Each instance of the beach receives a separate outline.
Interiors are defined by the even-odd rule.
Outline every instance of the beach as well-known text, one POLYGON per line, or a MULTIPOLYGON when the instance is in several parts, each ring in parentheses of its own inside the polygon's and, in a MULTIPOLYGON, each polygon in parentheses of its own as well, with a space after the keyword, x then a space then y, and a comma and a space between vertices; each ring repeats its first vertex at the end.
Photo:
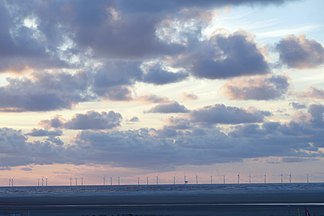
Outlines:
POLYGON ((57 215, 82 216, 139 215, 176 215, 200 215, 204 216, 215 215, 256 215, 282 215, 305 215, 305 209, 317 216, 324 215, 324 189, 323 184, 316 184, 308 185, 304 184, 282 185, 261 185, 166 185, 144 186, 100 186, 66 187, 40 187, 4 188, 0 189, 0 216, 5 215, 57 215))

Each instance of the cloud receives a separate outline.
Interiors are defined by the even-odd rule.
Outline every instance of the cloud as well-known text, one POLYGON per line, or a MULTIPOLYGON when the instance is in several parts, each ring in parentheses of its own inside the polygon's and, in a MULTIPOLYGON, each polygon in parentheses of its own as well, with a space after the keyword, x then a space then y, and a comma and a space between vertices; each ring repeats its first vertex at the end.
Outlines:
POLYGON ((287 77, 283 76, 277 76, 273 75, 269 77, 244 78, 228 81, 224 86, 224 92, 227 97, 231 99, 250 100, 270 100, 277 99, 287 92, 289 85, 287 77))
POLYGON ((62 128, 64 124, 65 120, 66 119, 64 119, 60 116, 55 116, 53 119, 49 120, 43 120, 38 124, 47 129, 56 128, 62 128))
POLYGON ((51 42, 42 37, 42 33, 36 28, 29 28, 25 26, 23 20, 27 17, 19 13, 26 4, 17 5, 13 2, 1 2, 0 5, 0 44, 0 72, 10 70, 19 71, 28 68, 36 68, 40 69, 47 68, 55 68, 68 67, 68 63, 64 60, 60 59, 56 50, 50 47, 51 42))
POLYGON ((163 97, 156 95, 147 95, 139 97, 139 99, 145 101, 145 102, 158 103, 166 103, 170 102, 170 99, 166 98, 168 97, 163 97))
POLYGON ((64 133, 60 130, 50 130, 52 131, 41 129, 33 129, 32 131, 26 134, 27 136, 42 137, 46 136, 49 137, 53 137, 60 136, 64 133))
POLYGON ((227 133, 222 132, 219 128, 202 125, 198 128, 190 127, 182 127, 178 125, 188 125, 184 119, 172 119, 170 127, 168 125, 161 130, 143 128, 136 130, 114 131, 102 131, 86 130, 82 131, 74 138, 72 143, 65 143, 55 142, 54 136, 42 142, 28 142, 26 136, 20 131, 8 128, 0 128, 1 163, 3 167, 39 164, 51 164, 55 163, 64 164, 113 164, 114 166, 131 167, 154 170, 163 170, 185 165, 204 165, 229 162, 238 162, 246 159, 267 157, 297 158, 302 158, 306 160, 312 160, 324 157, 320 150, 323 145, 324 138, 323 115, 323 105, 313 104, 308 111, 312 118, 301 122, 290 121, 286 123, 272 122, 265 122, 258 124, 253 123, 236 125, 230 127, 227 133), (176 125, 180 127, 171 127, 176 125))
POLYGON ((185 113, 190 111, 186 108, 186 107, 182 105, 177 102, 174 102, 176 101, 168 103, 160 104, 154 107, 147 111, 149 113, 185 113))
POLYGON ((200 42, 191 49, 193 50, 186 55, 182 55, 177 61, 180 63, 174 63, 178 66, 182 66, 192 73, 195 77, 211 79, 224 79, 234 77, 249 75, 264 74, 269 72, 269 67, 261 51, 253 40, 244 32, 237 32, 228 35, 222 34, 217 34, 208 40, 200 42))
POLYGON ((105 90, 105 94, 103 96, 111 100, 116 101, 127 101, 132 99, 132 93, 129 89, 128 87, 124 86, 115 86, 117 87, 106 88, 105 90))
POLYGON ((173 12, 177 11, 182 8, 191 8, 196 7, 204 9, 208 7, 214 8, 212 7, 220 7, 234 5, 232 6, 245 4, 250 5, 256 5, 277 4, 281 4, 290 1, 280 0, 222 0, 218 1, 200 0, 167 0, 160 2, 153 2, 149 0, 135 0, 130 2, 126 0, 116 2, 119 8, 125 11, 133 13, 158 13, 173 12))
POLYGON ((228 106, 221 104, 217 104, 212 106, 207 106, 201 109, 195 110, 190 113, 191 117, 191 121, 209 125, 216 124, 237 124, 246 123, 263 122, 266 115, 267 117, 271 113, 262 111, 252 110, 245 110, 240 108, 228 106))
POLYGON ((140 121, 138 117, 135 116, 133 117, 128 121, 130 122, 134 122, 132 123, 139 122, 140 121))
MULTIPOLYGON (((33 142, 28 142, 26 137, 20 131, 9 128, 0 128, 0 135, 1 161, 1 165, 10 167, 13 166, 29 165, 36 164, 47 164, 67 162, 67 158, 65 158, 65 150, 62 145, 58 145, 48 140, 41 142, 37 141, 33 142)), ((57 137, 56 140, 60 140, 57 137)))
POLYGON ((229 5, 263 5, 272 3, 279 4, 286 0, 273 0, 263 1, 259 0, 237 1, 185 1, 181 0, 173 1, 153 2, 145 0, 127 1, 98 1, 90 2, 82 0, 79 1, 55 1, 49 2, 35 1, 22 4, 14 1, 2 2, 0 6, 0 30, 1 34, 0 47, 0 71, 10 68, 21 70, 27 67, 38 68, 67 68, 79 65, 88 65, 83 61, 83 57, 93 57, 97 59, 107 58, 120 59, 124 58, 131 59, 154 58, 160 55, 173 55, 181 53, 186 47, 180 44, 167 42, 159 39, 156 33, 157 26, 164 20, 180 11, 189 10, 201 10, 212 9, 229 5), (77 59, 76 63, 70 60, 77 59))
POLYGON ((106 91, 113 87, 132 85, 138 80, 140 80, 142 75, 142 71, 140 68, 140 62, 136 61, 124 61, 119 60, 115 61, 111 61, 107 62, 89 75, 91 77, 92 81, 91 85, 93 89, 93 91, 99 95, 105 95, 106 91))
POLYGON ((311 123, 316 127, 324 127, 324 105, 320 104, 311 104, 308 109, 308 112, 311 116, 311 123))
POLYGON ((186 129, 185 131, 168 128, 162 130, 144 129, 129 131, 109 132, 105 133, 95 132, 83 132, 78 136, 77 143, 81 143, 73 149, 80 154, 89 163, 94 163, 98 160, 117 164, 121 166, 132 167, 139 167, 149 169, 156 168, 170 168, 175 166, 188 165, 198 165, 228 162, 241 161, 248 158, 267 157, 275 156, 280 157, 301 157, 307 160, 312 160, 321 156, 319 148, 309 143, 318 144, 317 137, 318 131, 314 129, 309 125, 291 123, 287 125, 275 122, 273 123, 264 123, 261 125, 245 125, 235 126, 232 132, 227 135, 215 128, 200 128, 200 132, 186 129), (94 149, 94 151, 87 152, 83 149, 94 149))
POLYGON ((139 68, 139 64, 127 61, 108 62, 102 66, 97 68, 93 71, 82 71, 72 74, 64 72, 58 72, 54 73, 48 72, 42 72, 33 73, 31 78, 7 78, 8 84, 4 86, 0 87, 0 101, 1 99, 0 110, 3 111, 19 112, 26 111, 45 111, 66 109, 70 109, 79 103, 99 99, 122 100, 132 100, 132 93, 129 88, 137 80, 141 78, 142 71, 139 68))
POLYGON ((86 114, 77 114, 69 120, 65 120, 59 117, 56 117, 50 120, 43 120, 40 124, 48 128, 52 127, 55 128, 62 128, 76 130, 97 130, 112 129, 120 126, 120 125, 122 118, 121 114, 113 111, 105 112, 88 111, 86 114))
POLYGON ((292 108, 297 109, 302 109, 306 108, 306 105, 296 102, 292 102, 288 104, 292 106, 292 108))
POLYGON ((311 68, 316 67, 324 63, 324 49, 322 45, 317 41, 308 39, 304 36, 299 36, 291 35, 283 39, 277 44, 276 48, 280 55, 280 61, 284 64, 291 68, 300 68, 298 69, 307 68, 311 68))
POLYGON ((162 85, 166 84, 179 82, 187 78, 188 76, 188 74, 184 72, 170 72, 160 68, 154 67, 147 70, 143 75, 142 80, 143 82, 150 83, 158 85, 162 85))
POLYGON ((191 93, 184 93, 183 96, 185 99, 192 100, 197 100, 198 98, 199 97, 195 94, 191 93))
POLYGON ((80 102, 90 100, 91 96, 87 92, 87 80, 82 73, 76 74, 75 75, 64 73, 58 73, 54 74, 46 73, 39 73, 34 75, 33 79, 21 78, 23 79, 7 79, 8 85, 0 87, 0 98, 1 102, 0 106, 0 110, 5 111, 44 111, 65 109, 69 109, 74 105, 80 102))
POLYGON ((99 113, 94 111, 89 111, 85 114, 77 114, 70 120, 66 122, 65 123, 65 128, 69 129, 78 130, 85 130, 89 129, 96 130, 107 129, 111 129, 120 126, 120 123, 122 119, 122 115, 113 111, 108 112, 103 112, 99 113))
POLYGON ((322 89, 320 89, 318 88, 313 87, 311 88, 306 92, 300 95, 303 97, 308 98, 320 99, 324 99, 324 90, 322 89))

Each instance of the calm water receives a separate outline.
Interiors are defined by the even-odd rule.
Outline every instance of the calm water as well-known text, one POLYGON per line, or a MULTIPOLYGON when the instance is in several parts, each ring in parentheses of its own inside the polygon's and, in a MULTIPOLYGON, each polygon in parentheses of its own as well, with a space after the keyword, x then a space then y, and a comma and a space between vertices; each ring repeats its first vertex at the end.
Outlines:
POLYGON ((291 184, 219 184, 190 184, 186 185, 182 184, 172 185, 130 185, 96 186, 62 186, 18 187, 0 187, 0 197, 4 196, 27 195, 35 195, 44 194, 51 195, 69 193, 121 193, 125 192, 129 193, 144 192, 208 192, 240 193, 251 192, 257 192, 294 191, 300 192, 309 191, 324 191, 324 183, 293 183, 291 184))
POLYGON ((110 186, 61 186, 39 187, 0 187, 0 216, 95 216, 163 216, 214 216, 212 215, 233 216, 237 215, 244 216, 259 216, 263 215, 282 216, 302 216, 306 215, 305 211, 309 211, 310 215, 324 216, 324 183, 310 183, 308 184, 231 184, 221 185, 217 184, 213 185, 132 185, 110 186), (301 201, 295 202, 289 202, 296 199, 301 201))

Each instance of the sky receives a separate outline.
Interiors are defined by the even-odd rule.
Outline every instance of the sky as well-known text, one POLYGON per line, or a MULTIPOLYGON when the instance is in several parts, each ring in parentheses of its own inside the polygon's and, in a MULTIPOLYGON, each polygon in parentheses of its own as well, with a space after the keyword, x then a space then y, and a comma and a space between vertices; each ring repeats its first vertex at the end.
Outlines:
POLYGON ((235 183, 239 174, 242 182, 248 183, 250 175, 254 182, 263 182, 266 174, 268 182, 280 182, 281 173, 286 183, 291 175, 294 182, 305 182, 307 175, 313 182, 324 181, 324 51, 324 16, 321 10, 324 6, 323 0, 167 0, 161 1, 141 0, 43 1, 39 0, 13 1, 0 0, 0 185, 8 185, 8 178, 15 178, 15 185, 36 185, 40 178, 47 178, 51 185, 69 184, 69 179, 84 179, 85 184, 102 184, 103 177, 112 178, 115 184, 119 175, 123 184, 137 184, 137 179, 144 183, 147 176, 152 184, 158 175, 161 183, 171 183, 175 175, 178 183, 182 183, 183 176, 187 176, 191 184, 198 175, 201 183, 208 183, 212 175, 215 183, 221 183, 225 175, 228 182, 235 183))

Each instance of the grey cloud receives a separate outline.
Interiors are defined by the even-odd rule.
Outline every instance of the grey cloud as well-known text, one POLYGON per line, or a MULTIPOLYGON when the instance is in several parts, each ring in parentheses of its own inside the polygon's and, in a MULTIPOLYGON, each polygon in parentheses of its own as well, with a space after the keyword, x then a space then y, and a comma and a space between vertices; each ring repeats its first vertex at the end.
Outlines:
POLYGON ((276 76, 274 75, 270 77, 264 77, 250 78, 240 79, 229 81, 225 84, 224 89, 225 95, 231 99, 252 100, 270 100, 277 99, 287 92, 289 85, 287 78, 284 76, 276 76))
POLYGON ((166 98, 167 97, 163 97, 156 95, 147 95, 139 97, 139 99, 153 103, 166 103, 170 102, 170 99, 166 98))
POLYGON ((258 154, 264 154, 264 156, 271 152, 271 154, 278 156, 290 157, 299 156, 297 157, 313 158, 320 155, 318 152, 318 147, 312 145, 311 142, 316 143, 317 135, 317 131, 312 129, 310 127, 302 125, 295 123, 290 123, 286 125, 278 123, 272 123, 272 127, 268 127, 267 123, 260 125, 250 125, 236 126, 234 130, 228 135, 242 140, 242 142, 253 142, 257 143, 260 151, 258 154), (305 150, 310 152, 309 155, 305 154, 305 150))
POLYGON ((140 79, 142 73, 137 63, 120 61, 109 63, 94 71, 79 72, 74 74, 60 72, 60 73, 39 72, 34 74, 32 79, 28 78, 21 78, 7 79, 8 83, 7 85, 0 87, 0 99, 2 102, 0 105, 0 111, 22 112, 20 111, 45 111, 65 109, 69 109, 81 102, 89 101, 101 98, 107 98, 111 100, 132 100, 132 94, 128 86, 133 85, 137 79, 140 79))
POLYGON ((291 108, 298 109, 302 109, 306 108, 306 105, 305 105, 301 103, 296 102, 292 102, 289 104, 293 107, 291 108))
POLYGON ((317 88, 313 87, 311 88, 306 92, 300 95, 303 97, 309 98, 320 99, 324 99, 324 90, 322 89, 317 88))
POLYGON ((147 111, 147 112, 152 113, 185 113, 190 111, 186 108, 186 107, 182 105, 177 102, 174 102, 176 101, 168 103, 160 104, 154 107, 147 111))
POLYGON ((36 4, 32 10, 39 18, 41 29, 50 37, 49 33, 59 34, 61 28, 68 29, 70 34, 79 47, 86 49, 91 48, 97 56, 114 57, 140 58, 149 55, 173 53, 179 50, 179 46, 173 46, 162 42, 155 37, 155 28, 156 24, 162 17, 154 15, 148 16, 137 14, 128 14, 117 8, 115 1, 95 1, 90 3, 87 1, 74 1, 70 2, 52 2, 48 4, 36 4))
POLYGON ((138 117, 135 116, 133 117, 128 121, 133 122, 139 122, 140 121, 138 117))
POLYGON ((164 69, 159 67, 160 66, 156 66, 154 67, 148 68, 147 67, 146 72, 143 73, 142 81, 148 83, 150 83, 160 85, 172 83, 175 83, 183 80, 187 78, 188 76, 188 74, 184 72, 170 72, 164 69))
POLYGON ((0 108, 3 111, 44 111, 64 109, 69 109, 73 105, 83 101, 89 100, 91 96, 86 94, 87 86, 87 81, 83 75, 84 74, 79 74, 73 75, 65 73, 61 73, 53 74, 45 73, 43 74, 36 74, 33 80, 27 79, 8 79, 8 83, 6 86, 0 87, 0 100, 2 101, 0 108))
POLYGON ((219 34, 214 36, 208 41, 199 42, 199 46, 193 47, 193 51, 187 55, 182 56, 176 65, 183 66, 195 76, 199 78, 218 79, 224 79, 234 77, 249 75, 264 74, 269 72, 269 67, 262 53, 258 48, 255 42, 251 41, 245 33, 237 32, 228 36, 219 34))
POLYGON ((63 146, 64 144, 64 143, 61 139, 57 137, 50 136, 45 140, 48 142, 54 145, 63 146))
MULTIPOLYGON (((313 160, 323 156, 319 149, 323 146, 324 138, 324 128, 314 123, 323 120, 319 113, 323 113, 323 106, 315 105, 308 110, 312 115, 313 120, 297 123, 292 121, 285 124, 277 122, 267 122, 260 124, 249 124, 233 126, 229 132, 225 134, 216 128, 207 126, 198 128, 186 127, 166 127, 162 130, 148 129, 121 131, 81 131, 70 145, 57 144, 54 140, 41 142, 27 142, 27 138, 19 131, 7 128, 0 128, 0 146, 2 155, 0 162, 2 167, 8 167, 21 165, 63 163, 78 164, 111 164, 115 166, 140 168, 156 170, 167 169, 185 165, 203 165, 228 162, 238 162, 248 158, 271 157, 296 158, 302 158, 306 160, 313 160)), ((181 122, 175 119, 174 124, 181 122)))
POLYGON ((40 122, 40 125, 44 126, 46 128, 62 128, 76 130, 98 130, 111 129, 115 128, 119 126, 122 120, 122 118, 121 114, 113 111, 105 112, 88 111, 87 113, 83 114, 77 114, 71 118, 72 119, 66 120, 64 119, 59 116, 57 116, 50 120, 44 120, 40 122))
POLYGON ((286 0, 272 0, 264 1, 258 0, 236 1, 182 1, 184 0, 172 1, 155 2, 145 0, 139 1, 94 1, 90 2, 82 0, 83 1, 52 1, 48 2, 36 1, 26 1, 23 3, 15 1, 2 2, 0 6, 1 36, 2 37, 0 47, 6 55, 10 54, 24 56, 12 64, 28 61, 29 56, 37 56, 37 58, 32 60, 34 63, 49 62, 53 59, 53 64, 59 67, 72 65, 72 63, 62 58, 57 48, 64 43, 67 37, 73 41, 73 47, 68 50, 69 55, 77 55, 85 52, 90 49, 94 57, 115 58, 140 58, 153 57, 168 54, 172 55, 183 51, 185 47, 177 44, 167 43, 161 40, 156 37, 156 26, 164 19, 178 11, 183 9, 198 8, 202 9, 218 7, 228 5, 239 5, 243 4, 252 5, 262 5, 270 3, 282 3, 286 0), (37 30, 29 29, 21 25, 23 19, 31 15, 37 19, 37 30), (15 30, 14 44, 8 29, 15 30), (5 5, 9 5, 11 9, 9 14, 5 5))
POLYGON ((212 106, 207 106, 201 109, 195 110, 190 113, 191 117, 191 121, 200 123, 205 124, 239 124, 244 123, 263 122, 265 117, 271 114, 269 112, 265 112, 253 110, 245 110, 240 108, 228 106, 221 104, 217 104, 212 106))
POLYGON ((276 48, 280 55, 280 61, 284 64, 291 68, 312 68, 320 65, 324 63, 324 49, 322 45, 317 41, 308 39, 304 36, 299 36, 291 35, 288 37, 283 39, 277 44, 276 48))
POLYGON ((125 86, 115 86, 117 87, 113 87, 105 89, 105 94, 101 96, 103 96, 109 98, 110 100, 119 101, 124 101, 131 100, 132 98, 132 94, 130 90, 125 86))
POLYGON ((136 61, 122 61, 116 60, 118 61, 112 61, 105 64, 99 69, 89 74, 90 80, 90 88, 94 93, 100 97, 103 97, 118 101, 125 100, 132 100, 132 93, 128 87, 134 84, 136 81, 141 80, 142 74, 143 73, 140 67, 140 62, 136 61))
POLYGON ((11 1, 9 2, 0 2, 0 58, 0 72, 7 70, 13 70, 18 71, 29 67, 41 69, 44 68, 55 68, 68 67, 68 63, 64 60, 60 59, 56 50, 50 47, 52 42, 40 37, 41 34, 37 30, 28 28, 22 25, 23 19, 27 17, 28 14, 21 13, 21 7, 26 6, 26 4, 14 5, 17 2, 11 1))
POLYGON ((50 141, 39 142, 39 141, 32 142, 28 142, 26 137, 19 131, 13 129, 7 128, 0 128, 0 146, 2 155, 0 161, 1 166, 16 166, 36 164, 46 164, 61 163, 68 160, 65 156, 64 148, 62 146, 54 144, 50 141))
POLYGON ((171 167, 192 164, 198 165, 238 161, 248 158, 276 156, 281 157, 302 157, 309 160, 321 156, 317 148, 308 143, 308 141, 313 141, 314 137, 313 132, 308 132, 304 129, 303 135, 293 131, 297 126, 285 126, 278 123, 277 127, 262 126, 254 125, 254 129, 248 133, 240 131, 246 126, 240 126, 235 129, 236 133, 232 133, 227 135, 214 128, 214 129, 201 128, 199 132, 189 131, 185 132, 181 132, 167 128, 158 131, 151 129, 131 131, 104 133, 90 132, 82 132, 78 137, 77 141, 79 145, 74 147, 74 151, 78 152, 82 152, 83 159, 90 163, 94 163, 98 160, 117 164, 121 166, 132 167, 152 168, 171 167), (84 152, 88 148, 95 149, 94 152, 84 152), (285 131, 289 131, 294 134, 285 135, 285 131), (263 133, 258 134, 254 134, 259 131, 263 133), (306 132, 309 136, 303 136, 306 132))
POLYGON ((312 118, 311 119, 312 125, 313 123, 315 127, 324 127, 324 105, 320 104, 311 104, 308 109, 308 113, 310 114, 312 118))
POLYGON ((291 163, 296 163, 308 161, 310 160, 310 158, 296 157, 284 157, 282 160, 282 162, 291 163))
POLYGON ((134 61, 112 61, 106 63, 100 68, 89 75, 93 80, 92 84, 95 92, 99 94, 106 91, 104 90, 108 88, 124 85, 130 85, 135 83, 136 81, 141 79, 142 73, 140 66, 140 62, 134 61))
POLYGON ((107 113, 108 112, 103 112, 99 113, 94 111, 89 111, 85 114, 77 114, 70 120, 66 122, 65 121, 64 127, 68 129, 79 130, 85 130, 89 129, 96 130, 107 129, 111 129, 120 126, 120 121, 121 123, 122 118, 121 114, 111 111, 107 113))
POLYGON ((27 136, 42 137, 46 136, 51 137, 61 136, 64 133, 60 130, 51 130, 37 129, 33 129, 32 131, 26 134, 27 136))
POLYGON ((40 124, 42 127, 50 129, 51 128, 59 128, 63 127, 65 120, 60 116, 55 116, 53 119, 49 120, 42 120, 40 123, 40 124))
POLYGON ((287 0, 229 0, 214 1, 206 0, 166 0, 157 2, 153 2, 149 0, 135 0, 130 2, 126 0, 116 2, 119 7, 123 10, 130 12, 136 13, 140 12, 145 13, 154 13, 169 12, 167 11, 173 12, 178 10, 181 8, 186 8, 197 7, 201 8, 212 7, 219 7, 231 5, 240 5, 244 4, 251 5, 256 5, 277 4, 281 4, 285 2, 289 2, 291 0, 285 1, 287 0))

